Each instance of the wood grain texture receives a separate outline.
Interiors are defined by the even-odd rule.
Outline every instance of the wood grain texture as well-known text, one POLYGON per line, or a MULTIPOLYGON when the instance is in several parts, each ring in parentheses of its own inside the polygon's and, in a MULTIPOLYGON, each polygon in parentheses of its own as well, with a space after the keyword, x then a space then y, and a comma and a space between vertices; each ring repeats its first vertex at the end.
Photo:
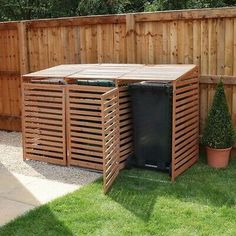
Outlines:
POLYGON ((22 112, 23 146, 24 160, 29 159, 62 165, 66 165, 67 159, 66 125, 65 100, 65 85, 51 85, 53 90, 50 90, 50 85, 44 86, 40 84, 23 83, 22 92, 22 105, 23 103, 22 112), (33 94, 35 92, 44 92, 44 95, 33 94), (54 95, 55 92, 56 98, 54 95))
POLYGON ((198 158, 199 144, 199 123, 200 119, 199 114, 199 82, 197 74, 198 69, 197 67, 189 73, 173 82, 173 103, 172 126, 172 174, 171 172, 172 181, 174 181, 178 175, 179 175, 196 162, 198 158), (190 93, 196 94, 196 96, 191 96, 186 99, 185 95, 190 93))
MULTIPOLYGON (((1 126, 8 130, 20 129, 19 122, 9 117, 21 117, 21 83, 20 75, 31 72, 62 64, 97 63, 141 63, 154 64, 193 63, 199 66, 200 75, 206 76, 236 76, 236 62, 235 58, 236 52, 236 7, 232 8, 170 11, 147 13, 136 13, 104 16, 78 17, 0 23, 0 118, 1 126), (14 125, 14 121, 19 123, 14 125)), ((210 107, 215 88, 206 77, 202 77, 200 86, 201 130, 204 125, 207 114, 210 107)), ((235 108, 235 84, 234 77, 230 79, 224 79, 226 85, 226 93, 233 119, 233 123, 236 124, 235 108)), ((49 76, 53 76, 52 72, 49 76)))

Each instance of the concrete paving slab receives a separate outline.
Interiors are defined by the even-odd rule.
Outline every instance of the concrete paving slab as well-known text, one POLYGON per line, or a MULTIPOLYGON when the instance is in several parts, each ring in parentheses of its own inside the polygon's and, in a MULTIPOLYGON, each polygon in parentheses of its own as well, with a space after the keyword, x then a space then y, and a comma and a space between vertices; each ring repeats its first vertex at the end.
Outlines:
POLYGON ((21 178, 17 178, 17 177, 11 174, 5 170, 4 169, 2 170, 1 168, 0 175, 0 194, 8 192, 18 187, 24 186, 24 184, 28 183, 33 180, 29 179, 31 178, 27 178, 27 176, 21 178))
POLYGON ((0 131, 0 227, 16 217, 35 207, 71 192, 95 180, 101 176, 101 174, 74 167, 60 166, 45 163, 36 161, 23 161, 23 154, 21 137, 21 133, 11 132, 12 133, 0 131))
POLYGON ((0 212, 1 210, 0 219, 0 226, 1 226, 12 220, 18 216, 19 216, 34 208, 34 206, 18 202, 14 201, 4 198, 0 197, 0 212))
POLYGON ((37 206, 48 202, 56 198, 64 195, 68 193, 72 192, 76 190, 80 187, 79 185, 67 184, 62 183, 45 179, 41 179, 36 177, 27 177, 31 179, 31 181, 23 185, 13 189, 10 191, 2 193, 0 193, 0 196, 9 199, 37 206))

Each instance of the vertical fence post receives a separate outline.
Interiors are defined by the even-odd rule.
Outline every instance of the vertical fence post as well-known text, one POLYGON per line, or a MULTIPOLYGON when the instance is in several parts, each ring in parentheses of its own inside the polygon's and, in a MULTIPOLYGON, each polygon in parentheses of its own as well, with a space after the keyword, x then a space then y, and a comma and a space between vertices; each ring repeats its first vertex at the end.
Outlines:
POLYGON ((134 14, 126 14, 126 33, 127 51, 127 63, 136 63, 136 46, 135 25, 135 21, 134 14))
POLYGON ((25 74, 29 72, 29 68, 28 53, 27 36, 27 32, 26 23, 24 22, 19 22, 18 25, 18 31, 19 45, 18 43, 19 48, 20 66, 21 75, 25 74))
MULTIPOLYGON (((22 128, 21 126, 22 132, 22 143, 24 144, 25 137, 24 136, 24 110, 22 106, 23 103, 24 105, 23 87, 22 81, 23 82, 22 77, 21 76, 29 72, 29 68, 28 51, 27 35, 26 24, 25 22, 19 22, 17 26, 18 30, 18 43, 19 57, 20 69, 21 79, 20 77, 21 83, 20 82, 21 88, 20 92, 21 91, 19 100, 23 102, 20 104, 21 114, 21 120, 22 128)), ((25 145, 23 145, 23 159, 25 160, 26 155, 25 152, 25 145)))

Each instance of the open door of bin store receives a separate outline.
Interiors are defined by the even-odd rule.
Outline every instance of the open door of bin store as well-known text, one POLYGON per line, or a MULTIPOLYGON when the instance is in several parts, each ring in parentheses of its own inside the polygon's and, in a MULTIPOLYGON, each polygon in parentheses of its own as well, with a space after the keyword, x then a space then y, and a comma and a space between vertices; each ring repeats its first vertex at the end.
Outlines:
POLYGON ((199 86, 198 71, 195 69, 189 73, 188 77, 181 78, 173 82, 173 99, 172 132, 172 164, 171 177, 173 181, 182 173, 195 163, 198 159, 199 151, 199 86))
POLYGON ((102 124, 103 130, 103 189, 105 194, 109 190, 112 184, 115 180, 119 173, 119 147, 120 143, 119 130, 119 92, 118 88, 115 88, 102 95, 102 120, 103 126, 102 124))

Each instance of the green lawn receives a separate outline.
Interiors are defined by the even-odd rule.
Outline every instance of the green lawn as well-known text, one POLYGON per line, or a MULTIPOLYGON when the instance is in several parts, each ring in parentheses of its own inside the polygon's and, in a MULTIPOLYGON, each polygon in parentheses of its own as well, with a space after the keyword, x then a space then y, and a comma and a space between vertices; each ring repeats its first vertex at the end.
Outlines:
POLYGON ((135 169, 122 171, 108 195, 103 194, 100 181, 91 184, 74 193, 61 198, 30 212, 26 215, 8 224, 0 229, 0 235, 7 236, 20 235, 24 236, 33 235, 50 235, 54 236, 63 235, 99 235, 103 236, 108 235, 169 235, 187 235, 236 235, 236 159, 234 159, 227 170, 215 170, 208 167, 203 160, 179 177, 175 183, 170 183, 167 175, 153 171, 147 171, 135 169))

